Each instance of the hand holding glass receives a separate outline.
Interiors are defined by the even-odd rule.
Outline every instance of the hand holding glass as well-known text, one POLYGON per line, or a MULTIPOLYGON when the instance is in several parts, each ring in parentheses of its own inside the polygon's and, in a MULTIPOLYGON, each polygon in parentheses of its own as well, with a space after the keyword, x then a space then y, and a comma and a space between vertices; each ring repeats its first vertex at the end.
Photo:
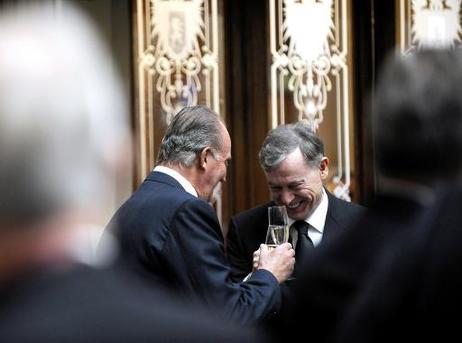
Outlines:
POLYGON ((285 206, 272 206, 268 208, 268 223, 269 223, 266 237, 265 244, 271 247, 275 247, 278 245, 288 242, 289 235, 288 218, 286 208, 285 206))

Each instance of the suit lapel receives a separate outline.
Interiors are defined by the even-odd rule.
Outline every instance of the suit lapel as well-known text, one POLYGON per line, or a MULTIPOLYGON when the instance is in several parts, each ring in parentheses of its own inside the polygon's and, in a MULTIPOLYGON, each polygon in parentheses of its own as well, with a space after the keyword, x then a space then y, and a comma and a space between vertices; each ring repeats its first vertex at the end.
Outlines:
POLYGON ((329 237, 337 232, 345 227, 339 217, 341 209, 339 208, 341 204, 335 197, 326 190, 328 197, 328 208, 324 230, 324 235, 323 239, 329 237))

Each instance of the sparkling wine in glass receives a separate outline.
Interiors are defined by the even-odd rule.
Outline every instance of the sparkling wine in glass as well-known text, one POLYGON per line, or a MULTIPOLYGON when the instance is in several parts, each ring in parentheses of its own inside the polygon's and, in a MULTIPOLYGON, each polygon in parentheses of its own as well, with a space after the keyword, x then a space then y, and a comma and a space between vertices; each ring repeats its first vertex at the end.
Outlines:
POLYGON ((265 244, 273 248, 288 241, 289 235, 288 218, 286 208, 285 206, 272 206, 268 208, 268 221, 269 223, 266 237, 265 244))

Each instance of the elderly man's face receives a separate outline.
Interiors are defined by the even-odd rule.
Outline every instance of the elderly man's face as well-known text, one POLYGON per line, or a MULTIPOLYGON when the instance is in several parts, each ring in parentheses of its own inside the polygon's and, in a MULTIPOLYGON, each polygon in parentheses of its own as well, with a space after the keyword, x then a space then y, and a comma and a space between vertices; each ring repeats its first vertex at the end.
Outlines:
POLYGON ((203 182, 199 196, 207 201, 211 201, 212 196, 214 188, 221 182, 226 181, 227 169, 228 162, 231 158, 231 141, 228 132, 224 126, 222 126, 222 140, 223 144, 221 149, 214 157, 212 153, 209 154, 209 158, 207 158, 207 168, 203 178, 203 182))
POLYGON ((323 181, 328 177, 328 160, 325 156, 321 163, 320 167, 312 167, 306 164, 300 149, 297 149, 290 153, 276 169, 266 174, 268 183, 273 201, 279 205, 286 205, 288 216, 295 220, 302 220, 309 216, 320 203, 322 197, 323 181))

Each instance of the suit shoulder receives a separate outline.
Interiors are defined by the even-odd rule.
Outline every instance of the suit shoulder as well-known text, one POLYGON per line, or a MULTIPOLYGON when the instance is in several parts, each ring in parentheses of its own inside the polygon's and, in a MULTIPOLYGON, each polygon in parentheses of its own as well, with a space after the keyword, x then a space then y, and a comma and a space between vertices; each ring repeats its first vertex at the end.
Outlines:
POLYGON ((347 204, 344 206, 346 206, 352 211, 358 213, 364 213, 367 209, 366 207, 360 204, 355 203, 353 202, 349 202, 341 200, 342 201, 347 204))
POLYGON ((334 206, 343 207, 353 211, 357 211, 361 212, 366 210, 366 207, 362 205, 352 202, 348 201, 338 198, 333 195, 329 193, 328 194, 329 202, 334 206))
POLYGON ((212 205, 202 199, 201 199, 197 197, 191 196, 189 197, 183 198, 181 205, 177 208, 177 212, 180 211, 190 211, 193 213, 197 212, 198 213, 213 214, 215 217, 216 213, 214 209, 213 209, 212 205))
POLYGON ((335 197, 331 195, 329 198, 329 205, 330 211, 334 216, 340 218, 338 219, 345 218, 356 219, 362 216, 367 212, 367 208, 359 204, 354 203, 343 200, 335 197))
POLYGON ((262 204, 252 208, 239 213, 233 216, 232 216, 231 220, 240 223, 253 222, 262 218, 266 218, 268 212, 267 208, 274 204, 271 202, 267 202, 269 203, 262 204))
POLYGON ((180 188, 175 187, 169 184, 162 183, 145 180, 140 186, 132 195, 129 200, 137 202, 141 202, 147 206, 151 205, 168 207, 170 208, 178 206, 184 202, 193 199, 197 199, 196 197, 180 188))
POLYGON ((185 202, 195 198, 194 196, 180 189, 164 184, 144 181, 140 186, 122 205, 116 212, 111 220, 111 222, 108 226, 124 227, 131 232, 135 228, 147 226, 145 224, 163 217, 164 222, 171 220, 177 210, 183 206, 185 202))

